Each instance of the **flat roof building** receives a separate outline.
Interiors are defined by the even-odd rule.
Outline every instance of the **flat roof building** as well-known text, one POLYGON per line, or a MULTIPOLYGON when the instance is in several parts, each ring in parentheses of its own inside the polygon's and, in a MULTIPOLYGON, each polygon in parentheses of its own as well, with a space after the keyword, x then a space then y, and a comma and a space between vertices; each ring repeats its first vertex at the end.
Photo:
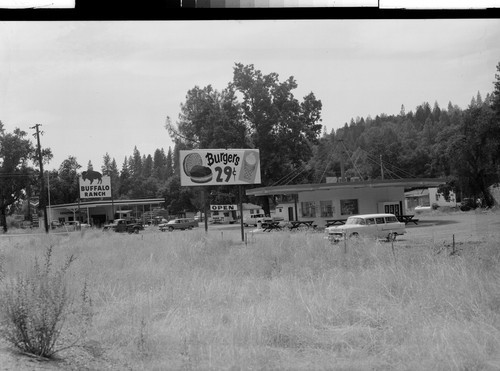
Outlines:
POLYGON ((313 220, 315 225, 324 226, 327 220, 340 219, 347 219, 349 215, 379 213, 389 213, 399 215, 406 215, 405 200, 405 189, 436 187, 446 182, 446 179, 419 178, 417 179, 377 180, 369 181, 361 181, 334 183, 302 184, 254 188, 246 190, 246 194, 250 196, 260 196, 293 195, 293 203, 281 204, 284 220, 313 220))
POLYGON ((137 218, 142 217, 145 213, 150 212, 161 207, 165 202, 165 198, 153 198, 149 199, 109 200, 93 201, 82 201, 79 203, 72 203, 47 206, 49 221, 54 221, 65 222, 77 220, 81 215, 81 220, 92 225, 101 225, 117 218, 133 217, 137 218))

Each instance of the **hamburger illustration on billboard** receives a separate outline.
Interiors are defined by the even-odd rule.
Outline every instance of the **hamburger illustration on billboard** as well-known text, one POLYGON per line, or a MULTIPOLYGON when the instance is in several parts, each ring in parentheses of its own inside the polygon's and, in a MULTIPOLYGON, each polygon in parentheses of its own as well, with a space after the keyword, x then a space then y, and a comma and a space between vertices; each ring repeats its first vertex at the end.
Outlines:
POLYGON ((207 149, 203 150, 180 150, 181 186, 210 185, 227 185, 250 184, 261 184, 259 150, 253 149, 207 149))

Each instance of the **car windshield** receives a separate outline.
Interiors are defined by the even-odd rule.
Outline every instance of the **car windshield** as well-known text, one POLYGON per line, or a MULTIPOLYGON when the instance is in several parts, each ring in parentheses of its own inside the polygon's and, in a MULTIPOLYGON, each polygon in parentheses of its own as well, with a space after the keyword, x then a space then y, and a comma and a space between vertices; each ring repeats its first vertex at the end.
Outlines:
POLYGON ((348 225, 363 225, 365 224, 365 220, 362 218, 357 218, 349 217, 345 224, 348 225))

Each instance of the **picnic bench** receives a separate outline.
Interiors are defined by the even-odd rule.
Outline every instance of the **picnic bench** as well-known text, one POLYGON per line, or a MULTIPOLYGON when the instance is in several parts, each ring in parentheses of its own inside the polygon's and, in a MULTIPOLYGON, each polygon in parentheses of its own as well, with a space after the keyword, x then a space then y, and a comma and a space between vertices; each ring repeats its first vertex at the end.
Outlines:
POLYGON ((309 228, 313 227, 313 222, 315 221, 289 221, 289 229, 292 230, 297 229, 302 226, 309 228))
POLYGON ((396 216, 398 220, 406 225, 410 223, 418 224, 419 219, 415 219, 414 216, 415 215, 396 215, 396 216))
POLYGON ((261 228, 262 228, 264 232, 269 232, 273 230, 281 230, 282 228, 279 221, 268 221, 270 222, 265 222, 261 223, 261 228))
POLYGON ((326 226, 324 227, 328 227, 336 225, 341 225, 345 224, 345 223, 347 219, 329 219, 331 220, 326 220, 326 226))

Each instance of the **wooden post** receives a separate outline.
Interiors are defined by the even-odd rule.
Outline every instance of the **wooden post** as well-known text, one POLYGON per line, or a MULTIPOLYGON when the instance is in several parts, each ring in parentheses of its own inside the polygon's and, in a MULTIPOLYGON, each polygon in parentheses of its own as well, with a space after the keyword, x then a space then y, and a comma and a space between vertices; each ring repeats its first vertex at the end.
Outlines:
POLYGON ((81 222, 80 206, 80 202, 81 200, 79 196, 78 201, 78 223, 76 228, 79 229, 81 222))
POLYGON ((205 232, 208 233, 208 215, 207 217, 208 210, 207 203, 208 199, 207 194, 208 194, 207 189, 208 188, 204 187, 203 195, 204 213, 205 218, 204 219, 205 228, 205 232))
POLYGON ((240 219, 241 233, 242 241, 245 241, 244 225, 243 218, 243 186, 241 185, 239 185, 239 199, 240 215, 240 219))

